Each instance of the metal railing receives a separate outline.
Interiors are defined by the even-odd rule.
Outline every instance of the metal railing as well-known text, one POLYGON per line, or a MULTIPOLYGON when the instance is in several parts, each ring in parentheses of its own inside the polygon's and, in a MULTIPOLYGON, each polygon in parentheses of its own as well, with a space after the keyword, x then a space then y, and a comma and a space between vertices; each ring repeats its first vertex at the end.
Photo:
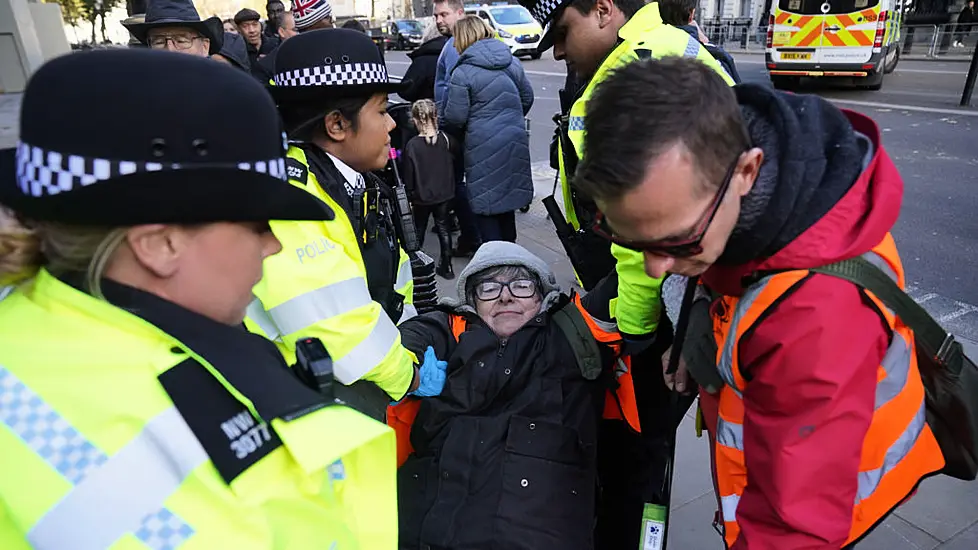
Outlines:
MULTIPOLYGON (((940 25, 905 25, 900 29, 901 56, 916 56, 935 59, 946 58, 970 59, 978 41, 978 24, 960 25, 951 23, 940 25)), ((743 52, 761 52, 765 51, 767 25, 752 24, 749 20, 733 20, 717 21, 701 22, 700 27, 713 43, 732 53, 743 52)))

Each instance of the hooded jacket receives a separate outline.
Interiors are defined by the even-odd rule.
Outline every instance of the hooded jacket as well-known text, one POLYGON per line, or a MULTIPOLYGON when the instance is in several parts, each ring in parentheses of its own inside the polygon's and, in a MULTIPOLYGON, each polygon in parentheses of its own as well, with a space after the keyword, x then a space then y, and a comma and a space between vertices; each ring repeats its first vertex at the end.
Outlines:
POLYGON ((438 59, 445 44, 449 38, 444 36, 439 36, 422 44, 417 48, 407 54, 412 61, 403 78, 411 81, 411 85, 405 90, 398 94, 407 101, 413 102, 423 99, 435 99, 435 82, 438 59))
MULTIPOLYGON (((787 293, 740 340, 737 354, 748 384, 743 396, 745 409, 744 452, 749 478, 735 514, 742 532, 731 550, 838 549, 846 540, 851 528, 862 445, 873 415, 877 369, 889 343, 889 330, 855 285, 830 276, 814 274, 787 293)), ((749 84, 735 88, 752 140, 766 155, 754 187, 743 199, 741 215, 721 259, 702 276, 709 289, 728 296, 743 295, 743 278, 758 271, 811 268, 858 256, 875 247, 893 227, 900 211, 903 183, 895 167, 881 145, 879 128, 867 116, 839 109, 817 96, 785 94, 749 84)), ((703 392, 700 402, 712 437, 716 429, 717 399, 703 392)))
MULTIPOLYGON (((458 278, 459 299, 449 311, 466 319, 466 328, 455 341, 448 310, 427 313, 400 324, 403 345, 422 354, 428 345, 448 361, 447 380, 441 395, 422 400, 410 434, 414 452, 398 470, 399 535, 401 548, 538 550, 542 549, 591 550, 597 478, 597 438, 606 385, 600 380, 585 380, 564 334, 551 318, 560 307, 575 307, 557 286, 555 276, 547 264, 514 243, 495 242, 484 244, 458 278), (482 270, 503 265, 523 266, 540 279, 542 311, 511 336, 501 341, 464 300, 467 281, 482 270)), ((612 348, 601 346, 602 365, 609 366, 613 360, 612 348)))
POLYGON ((470 205, 475 214, 490 215, 511 212, 529 204, 533 196, 533 190, 528 139, 524 119, 533 104, 533 91, 520 63, 505 44, 495 39, 483 39, 473 44, 462 53, 452 73, 443 115, 446 129, 464 130, 464 166, 470 205))

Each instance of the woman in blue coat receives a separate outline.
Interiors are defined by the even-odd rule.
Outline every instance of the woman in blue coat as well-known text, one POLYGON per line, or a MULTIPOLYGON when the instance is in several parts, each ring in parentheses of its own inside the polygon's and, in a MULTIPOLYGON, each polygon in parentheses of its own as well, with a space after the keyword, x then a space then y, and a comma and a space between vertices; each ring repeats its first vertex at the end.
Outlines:
POLYGON ((520 63, 505 44, 495 39, 493 30, 478 17, 470 16, 458 21, 454 32, 455 42, 460 58, 452 73, 444 114, 445 125, 450 128, 465 129, 464 167, 470 203, 483 241, 500 240, 516 242, 515 211, 529 204, 533 196, 528 137, 525 128, 524 118, 533 104, 533 91, 520 63))

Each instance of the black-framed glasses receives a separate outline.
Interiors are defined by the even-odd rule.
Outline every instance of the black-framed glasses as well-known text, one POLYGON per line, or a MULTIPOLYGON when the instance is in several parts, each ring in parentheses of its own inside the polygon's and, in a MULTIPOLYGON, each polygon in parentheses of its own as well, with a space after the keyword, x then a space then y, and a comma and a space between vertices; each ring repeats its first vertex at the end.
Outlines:
POLYGON ((735 159, 728 169, 721 185, 707 210, 694 227, 692 237, 680 239, 669 239, 653 241, 642 241, 625 239, 615 234, 608 224, 604 214, 599 211, 596 215, 592 228, 596 234, 624 248, 636 251, 677 258, 686 258, 698 255, 704 251, 701 244, 706 232, 714 219, 730 186, 732 179, 743 153, 740 153, 735 159))
POLYGON ((494 300, 500 297, 503 288, 507 288, 512 296, 518 298, 532 298, 536 293, 536 282, 530 279, 517 279, 507 282, 503 282, 494 280, 490 280, 479 282, 475 287, 475 295, 478 300, 483 301, 489 301, 494 300))
POLYGON ((177 35, 156 35, 148 39, 149 46, 154 49, 165 49, 167 46, 167 42, 172 42, 177 50, 189 50, 195 41, 204 38, 201 36, 177 35))

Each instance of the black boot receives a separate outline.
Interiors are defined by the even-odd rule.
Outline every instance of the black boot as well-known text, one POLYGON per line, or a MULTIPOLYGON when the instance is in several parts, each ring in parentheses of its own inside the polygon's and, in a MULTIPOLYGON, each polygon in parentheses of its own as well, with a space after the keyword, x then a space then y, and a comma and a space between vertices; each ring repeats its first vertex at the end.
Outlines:
POLYGON ((455 275, 453 271, 452 258, 452 241, 447 220, 436 220, 436 226, 438 230, 438 234, 440 249, 439 262, 435 273, 445 279, 454 279, 455 275))

